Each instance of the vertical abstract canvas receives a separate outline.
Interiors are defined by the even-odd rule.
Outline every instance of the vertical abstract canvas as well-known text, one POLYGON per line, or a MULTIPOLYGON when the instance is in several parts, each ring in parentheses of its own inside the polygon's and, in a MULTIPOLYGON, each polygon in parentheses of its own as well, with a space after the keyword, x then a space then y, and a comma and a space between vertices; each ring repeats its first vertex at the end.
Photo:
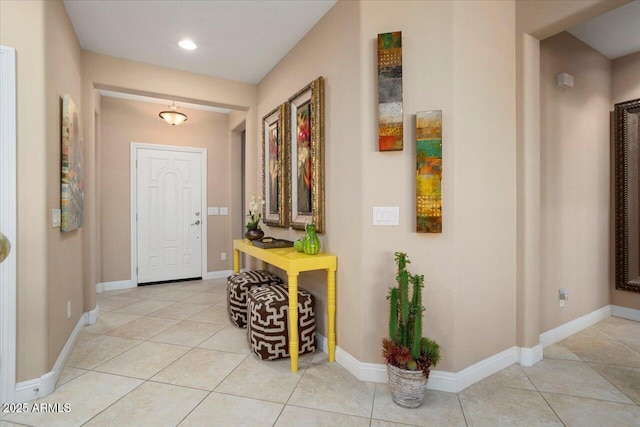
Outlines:
POLYGON ((402 107, 403 103, 402 78, 402 41, 401 32, 378 34, 378 135, 379 151, 399 151, 403 149, 403 114, 402 107))
POLYGON ((437 110, 416 113, 416 151, 417 155, 416 188, 417 194, 416 198, 417 210, 417 233, 442 233, 442 193, 441 189, 442 169, 442 110, 437 110))
POLYGON ((80 121, 80 114, 73 101, 69 95, 64 95, 62 102, 61 169, 61 232, 68 232, 82 227, 83 221, 83 145, 80 121))

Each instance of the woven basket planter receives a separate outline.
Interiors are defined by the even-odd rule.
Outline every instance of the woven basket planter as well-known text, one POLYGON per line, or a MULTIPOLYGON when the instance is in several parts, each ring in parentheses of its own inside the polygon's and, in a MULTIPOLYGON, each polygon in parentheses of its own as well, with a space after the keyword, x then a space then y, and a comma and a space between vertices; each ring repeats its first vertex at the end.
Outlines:
POLYGON ((407 408, 415 408, 421 405, 424 399, 428 379, 424 376, 422 371, 412 371, 400 368, 387 364, 388 379, 393 401, 400 406, 407 408))

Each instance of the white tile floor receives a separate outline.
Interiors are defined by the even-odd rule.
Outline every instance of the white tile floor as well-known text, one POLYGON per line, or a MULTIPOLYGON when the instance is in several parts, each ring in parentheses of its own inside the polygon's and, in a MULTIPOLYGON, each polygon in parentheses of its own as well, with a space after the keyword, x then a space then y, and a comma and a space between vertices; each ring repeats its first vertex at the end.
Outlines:
POLYGON ((291 374, 288 360, 264 363, 252 356, 244 332, 227 321, 224 279, 161 285, 99 294, 100 317, 97 323, 85 328, 58 382, 58 390, 41 401, 71 405, 69 413, 36 413, 3 415, 0 427, 21 426, 317 426, 536 426, 640 426, 640 323, 612 317, 561 342, 545 349, 545 359, 533 367, 511 366, 457 394, 429 390, 422 407, 411 410, 400 408, 392 402, 386 385, 360 382, 337 363, 329 363, 322 352, 301 357, 299 371, 291 374))

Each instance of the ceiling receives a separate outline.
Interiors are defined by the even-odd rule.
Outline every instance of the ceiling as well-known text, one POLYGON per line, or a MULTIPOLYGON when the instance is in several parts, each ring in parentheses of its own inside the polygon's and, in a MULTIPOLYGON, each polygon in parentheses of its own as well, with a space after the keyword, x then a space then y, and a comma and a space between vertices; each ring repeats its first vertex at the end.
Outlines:
POLYGON ((576 26, 567 31, 572 34, 598 51, 611 60, 633 53, 640 51, 640 1, 636 0, 593 19, 576 26))
POLYGON ((233 0, 202 1, 148 0, 119 1, 93 0, 64 0, 64 4, 82 48, 96 53, 253 84, 258 83, 325 14, 338 0, 233 0), (195 51, 186 51, 176 44, 187 37, 199 46, 195 51))
MULTIPOLYGON (((106 0, 63 0, 82 48, 96 53, 253 84, 258 83, 327 12, 338 0, 159 0, 110 1, 106 0), (198 46, 198 50, 188 51, 178 47, 177 42, 185 38, 193 40, 198 46)), ((612 60, 640 50, 640 0, 636 0, 573 28, 568 31, 612 60)))

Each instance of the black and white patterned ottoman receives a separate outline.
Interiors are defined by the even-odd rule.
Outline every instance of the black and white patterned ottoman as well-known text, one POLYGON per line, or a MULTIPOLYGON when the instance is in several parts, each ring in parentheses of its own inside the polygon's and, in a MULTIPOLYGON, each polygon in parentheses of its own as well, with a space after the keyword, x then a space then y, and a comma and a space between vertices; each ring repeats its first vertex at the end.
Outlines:
MULTIPOLYGON (((255 288, 249 291, 247 305, 249 316, 249 321, 247 327, 247 337, 253 351, 261 360, 272 360, 289 357, 289 306, 288 289, 285 284, 262 288, 255 288)), ((298 327, 299 355, 316 351, 315 326, 315 299, 313 295, 303 290, 298 290, 298 327)))
POLYGON ((282 284, 282 282, 278 276, 266 270, 257 270, 253 271, 247 271, 229 276, 227 280, 227 308, 229 319, 235 326, 242 328, 246 328, 247 320, 247 294, 252 288, 282 284))

